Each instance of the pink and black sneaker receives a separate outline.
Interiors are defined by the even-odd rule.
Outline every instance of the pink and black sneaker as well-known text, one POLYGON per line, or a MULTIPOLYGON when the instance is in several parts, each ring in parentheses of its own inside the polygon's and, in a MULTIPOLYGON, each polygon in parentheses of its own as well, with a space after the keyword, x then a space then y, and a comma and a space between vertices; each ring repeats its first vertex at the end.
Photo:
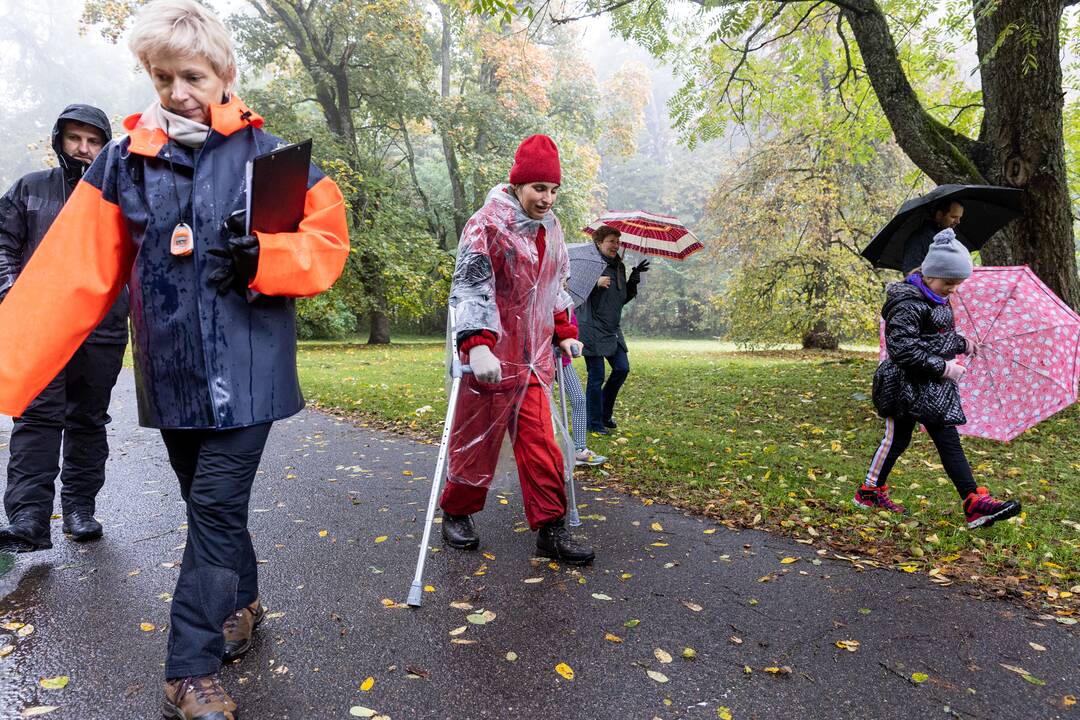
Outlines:
POLYGON ((906 508, 893 502, 889 496, 889 487, 885 485, 878 487, 869 487, 864 484, 857 489, 852 501, 856 506, 871 509, 883 509, 900 514, 906 514, 906 508))
POLYGON ((1000 501, 993 498, 986 487, 978 487, 975 493, 970 493, 963 502, 968 528, 973 529, 990 525, 999 520, 1003 520, 1017 515, 1021 510, 1021 504, 1015 500, 1000 501))

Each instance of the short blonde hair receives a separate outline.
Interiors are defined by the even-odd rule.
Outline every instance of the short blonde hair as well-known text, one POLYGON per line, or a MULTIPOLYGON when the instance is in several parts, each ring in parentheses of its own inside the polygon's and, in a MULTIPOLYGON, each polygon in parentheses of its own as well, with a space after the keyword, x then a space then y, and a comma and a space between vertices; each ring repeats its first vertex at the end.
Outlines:
POLYGON ((150 57, 163 55, 175 57, 204 57, 228 86, 236 80, 237 65, 231 37, 222 22, 208 9, 193 0, 154 0, 140 9, 136 16, 128 44, 129 48, 148 72, 150 57))

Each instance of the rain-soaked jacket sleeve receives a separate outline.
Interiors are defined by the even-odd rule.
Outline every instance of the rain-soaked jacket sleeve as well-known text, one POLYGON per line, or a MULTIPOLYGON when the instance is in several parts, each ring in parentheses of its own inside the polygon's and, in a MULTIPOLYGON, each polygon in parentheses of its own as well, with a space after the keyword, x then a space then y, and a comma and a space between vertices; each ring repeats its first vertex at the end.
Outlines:
POLYGON ((73 354, 109 311, 128 281, 134 259, 134 248, 119 206, 116 192, 120 151, 114 143, 102 153, 81 180, 0 306, 0 413, 17 416, 64 367, 73 354))
POLYGON ((452 280, 449 304, 455 309, 458 346, 465 349, 464 343, 474 336, 497 338, 502 333, 496 301, 494 272, 492 263, 490 242, 487 224, 474 216, 466 225, 458 249, 458 255, 452 280))
POLYGON ((0 200, 0 301, 17 279, 20 270, 27 234, 25 204, 21 199, 22 180, 16 182, 0 200))
POLYGON ((259 242, 259 261, 256 275, 249 284, 251 290, 265 295, 295 297, 310 297, 329 289, 341 274, 349 253, 348 229, 344 199, 337 185, 313 166, 309 176, 309 188, 305 199, 304 216, 296 232, 276 233, 255 232, 259 242))
POLYGON ((889 357, 894 363, 905 370, 936 379, 943 375, 946 365, 946 360, 935 352, 921 337, 921 310, 915 303, 905 302, 896 304, 885 318, 885 331, 886 345, 889 357))

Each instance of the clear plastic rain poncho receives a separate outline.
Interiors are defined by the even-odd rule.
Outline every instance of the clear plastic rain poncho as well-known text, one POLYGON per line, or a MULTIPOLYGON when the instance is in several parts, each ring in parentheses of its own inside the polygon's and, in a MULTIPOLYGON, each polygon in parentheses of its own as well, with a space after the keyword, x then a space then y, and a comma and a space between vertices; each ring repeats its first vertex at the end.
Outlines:
MULTIPOLYGON (((456 324, 448 327, 447 342, 449 370, 454 337, 463 332, 488 330, 498 338, 491 352, 500 360, 502 379, 498 384, 479 383, 470 373, 462 377, 449 444, 449 481, 488 488, 495 476, 513 467, 513 455, 509 451, 517 432, 517 414, 529 384, 540 384, 549 398, 557 370, 554 355, 554 314, 573 305, 563 286, 569 273, 569 261, 560 223, 551 211, 541 220, 530 219, 507 184, 491 189, 483 206, 468 221, 461 237, 449 301, 456 324), (542 225, 546 232, 544 257, 539 259, 536 237, 542 225)), ((564 478, 573 466, 572 445, 560 412, 550 406, 556 440, 563 449, 564 478)))

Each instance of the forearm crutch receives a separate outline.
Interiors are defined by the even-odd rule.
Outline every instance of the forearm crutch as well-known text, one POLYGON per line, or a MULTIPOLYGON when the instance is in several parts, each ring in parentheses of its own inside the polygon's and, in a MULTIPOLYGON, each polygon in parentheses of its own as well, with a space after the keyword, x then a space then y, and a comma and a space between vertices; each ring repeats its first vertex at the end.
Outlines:
POLYGON ((433 519, 442 482, 447 470, 447 459, 450 434, 454 419, 462 375, 471 372, 471 367, 461 364, 457 347, 455 313, 454 307, 449 307, 449 321, 452 350, 450 369, 451 379, 451 387, 448 399, 448 407, 438 453, 435 471, 432 477, 432 483, 414 577, 408 595, 407 604, 412 607, 420 607, 422 603, 424 566, 427 558, 433 519))
MULTIPOLYGON (((577 527, 581 525, 577 504, 573 470, 575 463, 574 458, 564 458, 568 499, 567 524, 572 527, 577 527)), ((568 418, 565 385, 565 378, 566 366, 563 365, 561 355, 556 357, 556 366, 557 370, 564 432, 570 432, 568 418)))

